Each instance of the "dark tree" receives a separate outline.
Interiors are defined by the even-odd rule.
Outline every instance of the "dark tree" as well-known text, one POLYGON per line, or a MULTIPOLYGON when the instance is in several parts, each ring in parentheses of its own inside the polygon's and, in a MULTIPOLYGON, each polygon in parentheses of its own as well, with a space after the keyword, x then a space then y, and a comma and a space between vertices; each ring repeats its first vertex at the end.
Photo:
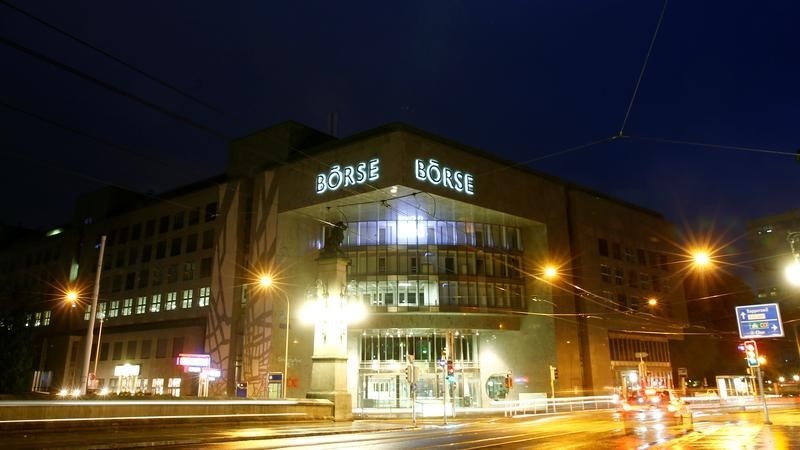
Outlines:
POLYGON ((31 328, 25 326, 26 314, 20 308, 0 315, 0 394, 16 394, 30 392, 34 357, 33 340, 33 333, 31 328))

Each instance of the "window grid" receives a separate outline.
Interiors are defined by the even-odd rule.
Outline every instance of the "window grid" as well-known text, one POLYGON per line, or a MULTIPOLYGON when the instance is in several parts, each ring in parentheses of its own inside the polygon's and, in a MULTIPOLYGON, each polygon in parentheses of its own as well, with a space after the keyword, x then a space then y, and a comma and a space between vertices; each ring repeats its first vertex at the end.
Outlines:
POLYGON ((175 292, 170 292, 167 294, 167 298, 165 306, 165 310, 169 311, 171 310, 175 310, 177 307, 177 293, 175 292))

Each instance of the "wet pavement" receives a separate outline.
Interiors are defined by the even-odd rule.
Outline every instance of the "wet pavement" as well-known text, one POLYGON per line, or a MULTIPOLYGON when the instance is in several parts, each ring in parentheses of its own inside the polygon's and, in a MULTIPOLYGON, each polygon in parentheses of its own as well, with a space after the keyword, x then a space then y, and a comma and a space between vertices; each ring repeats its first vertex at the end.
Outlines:
POLYGON ((685 435, 667 442, 652 444, 650 448, 691 449, 800 449, 800 409, 770 410, 770 424, 765 424, 765 418, 762 411, 756 411, 733 413, 723 413, 697 414, 691 430, 685 435))

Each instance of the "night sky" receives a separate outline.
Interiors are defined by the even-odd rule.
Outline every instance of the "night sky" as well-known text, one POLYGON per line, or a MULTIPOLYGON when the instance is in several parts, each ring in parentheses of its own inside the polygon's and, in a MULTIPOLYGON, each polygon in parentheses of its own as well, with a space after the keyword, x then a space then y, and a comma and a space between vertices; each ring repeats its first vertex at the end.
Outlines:
POLYGON ((329 113, 337 112, 341 137, 397 120, 631 202, 660 212, 683 228, 713 227, 734 240, 747 220, 798 208, 800 165, 795 154, 800 145, 800 6, 799 2, 671 1, 667 6, 621 139, 609 140, 620 132, 662 10, 662 1, 549 1, 465 2, 459 1, 347 2, 290 2, 38 1, 0 0, 2 161, 3 223, 43 228, 69 221, 76 196, 110 184, 141 192, 159 192, 224 172, 228 140, 289 119, 326 131, 329 113), (180 94, 44 25, 43 20, 186 94, 180 94))

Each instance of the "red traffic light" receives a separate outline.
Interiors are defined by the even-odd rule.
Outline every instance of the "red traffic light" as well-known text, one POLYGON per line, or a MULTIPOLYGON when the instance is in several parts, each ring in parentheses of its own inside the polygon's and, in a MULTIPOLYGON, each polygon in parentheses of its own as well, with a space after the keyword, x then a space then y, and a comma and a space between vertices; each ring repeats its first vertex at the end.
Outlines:
POLYGON ((748 367, 757 367, 759 364, 758 359, 758 355, 757 346, 755 341, 749 340, 751 341, 745 341, 743 344, 745 351, 745 359, 748 367))

